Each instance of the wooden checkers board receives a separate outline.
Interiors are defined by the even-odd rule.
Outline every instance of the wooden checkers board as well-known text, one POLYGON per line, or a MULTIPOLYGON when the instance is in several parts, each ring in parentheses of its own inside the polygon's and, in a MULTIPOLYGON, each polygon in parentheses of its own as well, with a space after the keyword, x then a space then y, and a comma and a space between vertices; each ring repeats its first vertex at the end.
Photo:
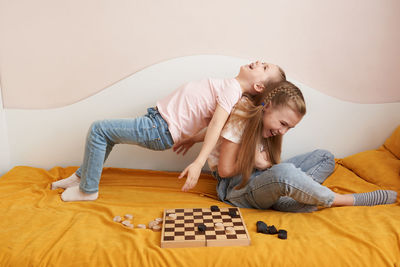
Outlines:
POLYGON ((227 208, 222 207, 217 211, 213 211, 209 208, 177 209, 170 209, 164 210, 162 231, 161 238, 161 248, 167 248, 190 247, 221 246, 246 246, 250 245, 250 237, 241 214, 239 208, 227 208), (215 230, 215 223, 222 223, 225 229, 219 230, 215 230), (197 227, 203 223, 206 227, 205 231, 200 231, 197 227), (233 227, 233 233, 226 233, 226 227, 233 227), (170 219, 169 214, 176 214, 176 219, 170 219), (233 213, 237 215, 232 216, 228 213, 233 213))

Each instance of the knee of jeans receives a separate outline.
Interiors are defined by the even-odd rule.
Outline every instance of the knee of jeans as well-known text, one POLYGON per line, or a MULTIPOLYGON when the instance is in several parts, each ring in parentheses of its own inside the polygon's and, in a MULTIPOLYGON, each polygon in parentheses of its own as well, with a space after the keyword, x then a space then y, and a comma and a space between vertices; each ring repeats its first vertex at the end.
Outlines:
POLYGON ((96 135, 100 133, 102 131, 100 131, 102 127, 103 120, 97 120, 99 121, 94 121, 91 125, 89 129, 91 130, 89 131, 91 135, 96 135))
POLYGON ((283 176, 291 175, 290 174, 291 172, 296 171, 297 168, 296 168, 294 164, 290 163, 281 163, 276 165, 274 165, 271 169, 270 167, 270 171, 272 171, 272 176, 277 179, 283 176))
POLYGON ((329 160, 334 161, 334 156, 330 151, 322 149, 318 149, 314 151, 314 155, 315 154, 323 158, 325 158, 329 160))
POLYGON ((256 187, 264 186, 265 184, 269 186, 277 186, 280 188, 285 185, 291 180, 296 178, 299 171, 301 172, 300 168, 296 168, 294 164, 290 163, 281 163, 273 166, 267 171, 259 176, 259 178, 257 179, 252 180, 252 182, 257 183, 256 187), (263 179, 264 176, 267 179, 263 179))
POLYGON ((325 159, 325 163, 328 164, 330 164, 332 168, 332 172, 334 170, 335 164, 335 158, 333 154, 330 151, 321 149, 317 149, 316 151, 315 149, 315 153, 320 156, 320 157, 325 159))

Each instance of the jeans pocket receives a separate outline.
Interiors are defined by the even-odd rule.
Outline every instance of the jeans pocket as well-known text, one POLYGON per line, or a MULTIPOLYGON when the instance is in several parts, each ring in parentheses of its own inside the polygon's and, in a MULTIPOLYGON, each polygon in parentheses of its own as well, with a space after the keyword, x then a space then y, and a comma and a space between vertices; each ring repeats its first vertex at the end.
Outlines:
POLYGON ((163 143, 159 137, 156 137, 152 138, 147 139, 149 140, 144 141, 146 147, 150 149, 159 151, 164 150, 165 150, 165 147, 163 143))

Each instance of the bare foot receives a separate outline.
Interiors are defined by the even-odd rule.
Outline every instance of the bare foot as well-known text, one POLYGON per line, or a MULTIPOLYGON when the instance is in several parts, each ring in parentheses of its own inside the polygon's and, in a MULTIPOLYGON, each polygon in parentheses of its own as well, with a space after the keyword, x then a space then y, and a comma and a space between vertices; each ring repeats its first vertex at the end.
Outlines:
POLYGON ((61 195, 61 199, 66 202, 79 201, 92 201, 97 199, 98 197, 98 192, 94 193, 86 193, 82 192, 79 188, 79 185, 71 187, 70 187, 65 190, 61 195))

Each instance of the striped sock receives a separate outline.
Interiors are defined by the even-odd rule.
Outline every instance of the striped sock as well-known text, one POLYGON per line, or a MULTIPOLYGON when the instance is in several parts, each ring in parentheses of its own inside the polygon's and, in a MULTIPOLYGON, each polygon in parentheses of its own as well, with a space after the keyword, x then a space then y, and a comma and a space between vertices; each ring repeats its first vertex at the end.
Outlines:
POLYGON ((354 206, 370 206, 386 204, 391 204, 396 202, 397 192, 390 190, 378 190, 370 192, 353 194, 354 198, 354 206))

